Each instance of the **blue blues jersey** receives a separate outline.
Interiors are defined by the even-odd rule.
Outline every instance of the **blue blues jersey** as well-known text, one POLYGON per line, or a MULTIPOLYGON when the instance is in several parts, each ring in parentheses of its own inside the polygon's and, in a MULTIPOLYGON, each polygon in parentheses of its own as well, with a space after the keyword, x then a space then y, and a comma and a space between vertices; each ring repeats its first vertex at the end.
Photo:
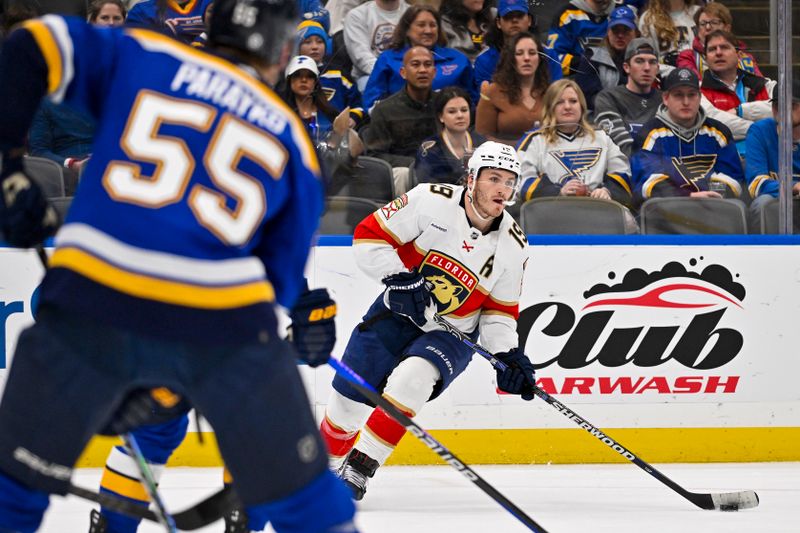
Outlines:
POLYGON ((157 336, 197 339, 247 339, 275 333, 274 301, 290 307, 302 288, 304 267, 322 209, 323 195, 319 164, 302 122, 268 87, 228 61, 151 31, 137 29, 115 30, 96 28, 76 19, 48 16, 22 25, 31 34, 47 67, 48 92, 53 100, 83 107, 98 120, 93 152, 66 221, 56 237, 56 247, 41 293, 41 301, 123 327, 157 336))
POLYGON ((358 124, 364 119, 364 112, 362 106, 362 96, 356 85, 343 75, 341 70, 333 70, 321 71, 320 82, 326 98, 336 110, 340 111, 349 106, 351 118, 358 124))
MULTIPOLYGON (((778 198, 780 189, 779 170, 779 146, 777 128, 777 122, 772 117, 755 122, 748 130, 746 138, 747 156, 745 163, 745 171, 750 195, 754 198, 760 195, 768 195, 778 198)), ((800 183, 800 143, 793 141, 792 150, 792 183, 800 183)))
POLYGON ((156 30, 175 36, 183 42, 190 43, 205 30, 203 17, 212 0, 190 0, 182 6, 174 0, 165 0, 163 13, 159 13, 159 4, 163 0, 143 0, 135 5, 130 11, 126 20, 126 26, 156 30))
MULTIPOLYGON (((563 76, 569 76, 577 68, 580 57, 588 46, 598 45, 606 35, 608 27, 608 14, 598 15, 589 12, 575 4, 575 0, 562 8, 556 15, 553 26, 549 31, 544 51, 547 56, 557 61, 547 61, 551 68, 552 79, 559 79, 563 76)), ((609 6, 613 10, 613 4, 609 6)))
POLYGON ((634 197, 640 201, 659 196, 688 196, 693 192, 710 190, 709 183, 714 181, 724 184, 729 196, 746 198, 748 194, 744 190, 744 174, 739 156, 731 132, 723 123, 707 117, 690 138, 682 138, 656 116, 642 127, 635 141, 631 163, 634 186, 634 197))

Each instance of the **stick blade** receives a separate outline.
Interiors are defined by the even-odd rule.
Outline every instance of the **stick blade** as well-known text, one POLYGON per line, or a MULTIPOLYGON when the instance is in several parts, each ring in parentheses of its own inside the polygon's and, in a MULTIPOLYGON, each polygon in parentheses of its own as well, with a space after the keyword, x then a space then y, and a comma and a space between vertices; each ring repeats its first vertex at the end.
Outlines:
POLYGON ((713 504, 713 510, 728 511, 735 511, 753 508, 759 506, 759 498, 755 491, 749 490, 727 493, 710 494, 713 504))

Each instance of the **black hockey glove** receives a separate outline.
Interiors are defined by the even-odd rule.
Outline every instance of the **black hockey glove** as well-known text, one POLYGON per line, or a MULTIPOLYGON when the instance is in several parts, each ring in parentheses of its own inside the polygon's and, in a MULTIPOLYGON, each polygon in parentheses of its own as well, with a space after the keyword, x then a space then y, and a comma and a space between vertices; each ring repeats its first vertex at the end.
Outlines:
POLYGON ((22 164, 22 158, 4 154, 2 168, 0 172, 0 232, 7 243, 13 246, 23 248, 29 248, 41 243, 48 237, 54 234, 59 224, 59 218, 55 210, 44 197, 39 186, 25 173, 22 164))
POLYGON ((120 435, 131 431, 141 426, 162 423, 190 410, 190 406, 187 400, 164 387, 152 389, 137 389, 128 395, 112 416, 111 420, 98 432, 102 435, 120 435))
POLYGON ((431 296, 424 277, 417 272, 402 272, 384 278, 383 282, 387 287, 384 293, 384 304, 393 312, 408 318, 420 328, 426 323, 425 311, 431 301, 431 296))
POLYGON ((535 385, 535 370, 530 360, 526 355, 515 348, 509 351, 495 354, 495 357, 508 367, 504 370, 496 370, 498 388, 503 391, 512 394, 520 395, 523 400, 529 401, 534 398, 533 386, 535 385))
POLYGON ((289 314, 293 324, 290 327, 290 338, 299 354, 300 358, 310 366, 315 367, 325 364, 329 359, 336 341, 335 319, 337 308, 326 289, 318 289, 310 290, 306 289, 300 296, 289 314))

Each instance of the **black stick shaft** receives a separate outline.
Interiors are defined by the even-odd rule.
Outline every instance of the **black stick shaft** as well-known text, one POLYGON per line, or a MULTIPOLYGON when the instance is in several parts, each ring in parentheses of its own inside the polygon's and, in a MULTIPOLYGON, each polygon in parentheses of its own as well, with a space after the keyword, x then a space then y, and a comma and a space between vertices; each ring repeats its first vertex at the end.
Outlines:
POLYGON ((358 391, 376 405, 380 407, 408 430, 412 434, 419 439, 444 460, 482 490, 532 531, 540 533, 547 533, 545 529, 509 500, 468 466, 411 419, 383 397, 368 383, 344 363, 332 358, 328 362, 341 376, 346 378, 358 391))

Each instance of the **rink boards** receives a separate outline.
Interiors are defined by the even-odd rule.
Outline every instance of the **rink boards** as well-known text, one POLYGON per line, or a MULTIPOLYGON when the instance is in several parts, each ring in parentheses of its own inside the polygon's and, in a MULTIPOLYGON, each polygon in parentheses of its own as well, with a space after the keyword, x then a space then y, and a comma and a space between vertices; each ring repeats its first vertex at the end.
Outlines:
MULTIPOLYGON (((800 460, 800 389, 797 385, 800 361, 796 353, 800 338, 800 248, 792 238, 764 241, 745 237, 736 239, 628 237, 623 240, 539 237, 533 241, 520 301, 519 334, 536 366, 539 385, 584 418, 651 462, 760 461, 800 460)), ((477 355, 468 369, 443 396, 428 404, 416 420, 469 463, 619 462, 624 460, 541 400, 530 402, 496 393, 491 367, 477 355)), ((332 288, 339 303, 337 357, 342 354, 348 335, 382 287, 358 270, 348 239, 328 237, 315 248, 307 269, 311 285, 332 288)), ((0 248, 0 317, 3 321, 0 358, 0 388, 4 380, 19 330, 32 322, 30 306, 43 271, 34 253, 0 248)), ((330 389, 332 370, 300 368, 318 418, 322 416, 330 389)), ((173 458, 173 465, 219 465, 213 446, 201 446, 191 434, 173 458)), ((439 459, 409 436, 404 439, 392 460, 398 463, 429 464, 439 459)), ((110 440, 95 440, 80 463, 85 466, 102 464, 110 440)))

